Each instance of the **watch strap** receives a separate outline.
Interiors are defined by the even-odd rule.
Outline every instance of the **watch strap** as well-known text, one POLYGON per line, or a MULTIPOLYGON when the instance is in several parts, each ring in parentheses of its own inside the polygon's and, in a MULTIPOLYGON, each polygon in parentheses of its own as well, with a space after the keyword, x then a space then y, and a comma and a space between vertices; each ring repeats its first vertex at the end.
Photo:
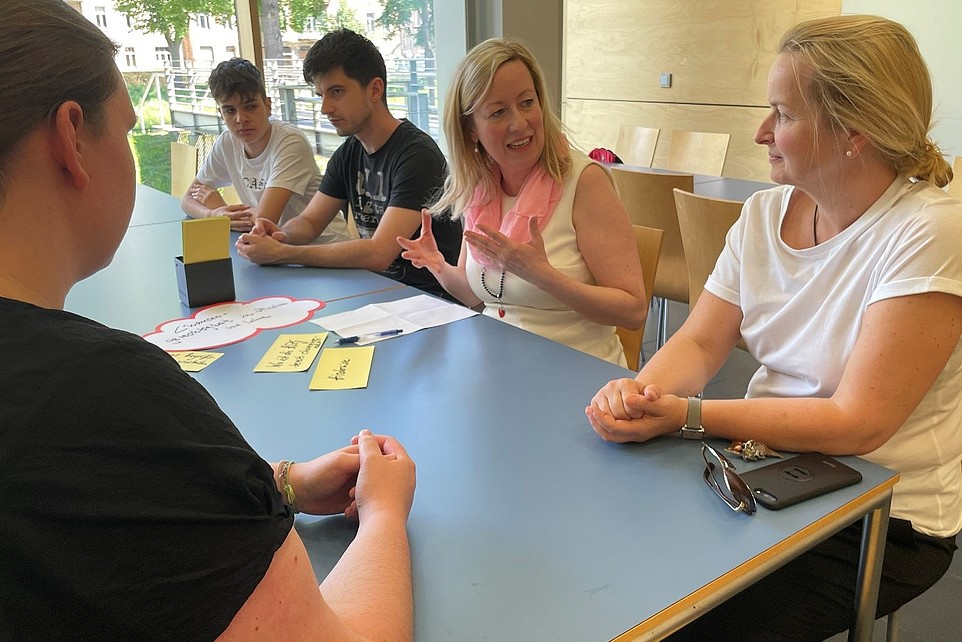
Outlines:
POLYGON ((701 423, 701 408, 702 398, 695 396, 690 396, 688 399, 687 416, 686 423, 680 428, 680 437, 687 439, 703 440, 705 433, 701 423))

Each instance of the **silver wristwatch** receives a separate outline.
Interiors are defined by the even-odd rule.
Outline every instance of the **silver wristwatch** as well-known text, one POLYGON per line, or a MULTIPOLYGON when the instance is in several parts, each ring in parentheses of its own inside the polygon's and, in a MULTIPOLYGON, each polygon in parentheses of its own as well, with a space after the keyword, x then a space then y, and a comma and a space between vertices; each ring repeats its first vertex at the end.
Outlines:
POLYGON ((686 423, 680 428, 679 435, 685 439, 689 439, 704 440, 705 431, 701 423, 701 408, 702 398, 695 396, 690 396, 688 399, 687 418, 686 423))

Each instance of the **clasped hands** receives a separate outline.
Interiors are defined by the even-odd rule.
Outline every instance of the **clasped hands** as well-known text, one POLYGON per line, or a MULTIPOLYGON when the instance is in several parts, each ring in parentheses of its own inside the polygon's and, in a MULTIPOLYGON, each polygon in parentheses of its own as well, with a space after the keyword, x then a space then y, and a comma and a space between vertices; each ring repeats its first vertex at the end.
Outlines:
POLYGON ((240 236, 235 244, 239 254, 254 263, 259 265, 279 263, 283 261, 282 252, 284 244, 288 242, 288 236, 276 223, 266 218, 257 218, 249 232, 240 236))
POLYGON ((652 384, 643 384, 633 379, 624 378, 609 382, 594 396, 585 410, 586 417, 595 432, 606 441, 621 443, 628 442, 643 442, 658 436, 676 431, 685 423, 687 415, 687 399, 670 394, 662 395, 659 386, 652 384))
POLYGON ((300 512, 318 515, 329 515, 343 512, 347 517, 366 519, 378 513, 391 515, 406 520, 411 508, 416 480, 415 465, 401 444, 393 437, 373 434, 367 430, 362 430, 349 445, 307 462, 298 462, 289 468, 288 479, 296 495, 295 504, 300 512))

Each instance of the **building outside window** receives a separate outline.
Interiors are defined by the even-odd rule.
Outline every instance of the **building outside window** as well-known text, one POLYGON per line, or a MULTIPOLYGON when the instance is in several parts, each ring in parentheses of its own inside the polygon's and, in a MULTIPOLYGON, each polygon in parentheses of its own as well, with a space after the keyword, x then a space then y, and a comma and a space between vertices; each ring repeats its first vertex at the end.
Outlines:
POLYGON ((201 46, 199 49, 199 55, 197 59, 199 65, 213 68, 215 59, 214 56, 214 50, 212 46, 201 46))
POLYGON ((135 51, 134 47, 125 47, 124 50, 125 56, 125 60, 128 67, 132 68, 136 68, 136 58, 135 51))
POLYGON ((107 27, 107 22, 106 7, 102 6, 96 6, 95 9, 95 23, 98 27, 105 28, 107 27))
POLYGON ((155 47, 155 53, 156 59, 159 63, 164 64, 170 63, 172 59, 171 53, 169 47, 155 47))

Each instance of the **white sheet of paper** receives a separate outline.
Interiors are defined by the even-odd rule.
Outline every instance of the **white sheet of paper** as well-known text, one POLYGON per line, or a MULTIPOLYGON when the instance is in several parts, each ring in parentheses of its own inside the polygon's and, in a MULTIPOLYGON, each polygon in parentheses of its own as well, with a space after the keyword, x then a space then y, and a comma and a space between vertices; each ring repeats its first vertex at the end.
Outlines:
MULTIPOLYGON (((343 337, 357 336, 396 329, 404 330, 401 336, 427 328, 443 325, 479 314, 470 309, 426 295, 418 295, 396 301, 368 305, 353 311, 313 318, 312 322, 343 337)), ((357 345, 364 345, 392 337, 380 337, 368 340, 359 341, 357 345)))

